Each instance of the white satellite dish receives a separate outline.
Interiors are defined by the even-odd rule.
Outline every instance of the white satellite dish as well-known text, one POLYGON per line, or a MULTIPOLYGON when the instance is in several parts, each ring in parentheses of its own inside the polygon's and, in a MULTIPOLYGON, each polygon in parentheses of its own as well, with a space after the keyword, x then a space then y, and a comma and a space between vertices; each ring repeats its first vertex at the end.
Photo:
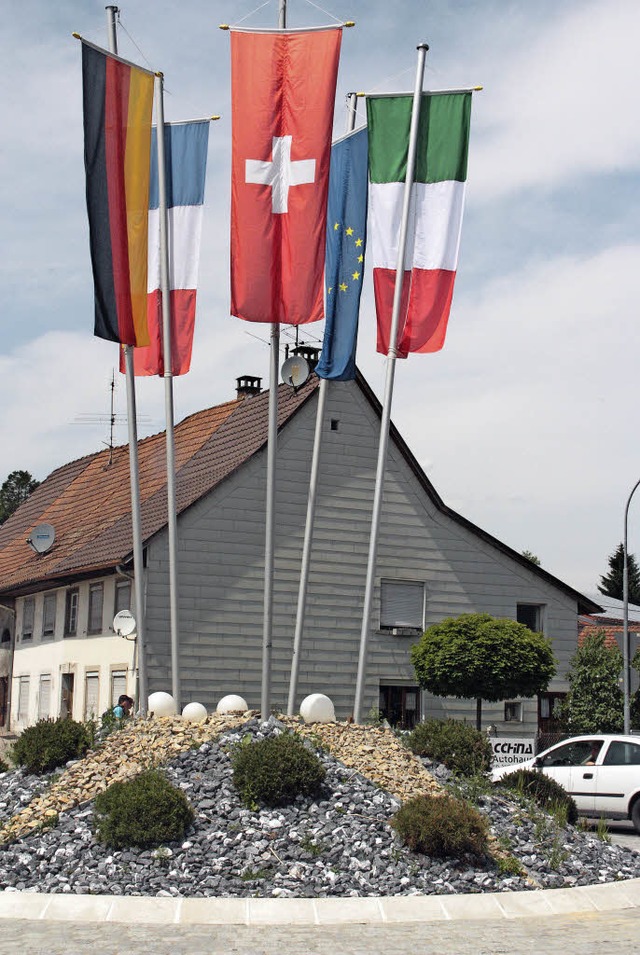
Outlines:
POLYGON ((48 523, 43 523, 38 525, 32 530, 30 535, 26 541, 37 554, 45 554, 53 545, 55 538, 55 531, 53 526, 48 523))
POLYGON ((310 368, 306 359, 299 355, 295 355, 285 360, 282 366, 281 371, 282 380, 287 384, 295 388, 301 387, 308 379, 310 372, 310 368))
POLYGON ((113 620, 113 630, 117 635, 126 637, 132 633, 136 627, 136 621, 134 615, 128 610, 122 610, 117 613, 113 620))

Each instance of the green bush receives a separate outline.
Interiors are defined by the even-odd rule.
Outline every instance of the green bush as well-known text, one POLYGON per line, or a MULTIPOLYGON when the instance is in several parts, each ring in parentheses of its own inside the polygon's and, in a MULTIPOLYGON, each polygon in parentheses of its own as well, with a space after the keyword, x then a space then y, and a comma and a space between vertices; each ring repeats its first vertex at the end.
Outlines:
POLYGON ((6 761, 0 758, 0 774, 9 771, 10 768, 6 761))
POLYGON ((408 800, 392 818, 390 824, 410 849, 434 857, 455 857, 466 854, 481 856, 486 852, 488 827, 486 819, 469 804, 447 795, 441 796, 423 795, 408 800))
POLYGON ((237 746, 232 754, 233 782, 246 806, 253 807, 260 804, 273 807, 293 802, 297 796, 312 796, 318 793, 325 778, 325 770, 317 756, 307 748, 298 736, 287 733, 253 742, 248 741, 237 746))
POLYGON ((147 770, 132 779, 114 783, 106 790, 97 796, 94 803, 96 837, 100 841, 115 848, 135 846, 146 847, 183 838, 186 830, 194 818, 194 813, 182 790, 172 785, 160 771, 147 770))
POLYGON ((519 769, 506 775, 499 780, 499 784, 510 790, 533 799, 538 806, 547 811, 552 812, 559 806, 566 808, 566 817, 569 824, 575 825, 578 819, 578 810, 574 800, 558 782, 542 773, 534 770, 519 769))
POLYGON ((69 718, 42 719, 33 726, 26 728, 18 738, 12 748, 11 757, 14 763, 25 767, 29 773, 45 773, 65 764, 69 761, 84 756, 91 743, 91 739, 86 726, 69 718))
POLYGON ((405 740, 409 748, 417 755, 427 757, 443 764, 453 772, 466 776, 473 776, 489 771, 492 759, 492 749, 490 743, 482 733, 468 724, 451 719, 443 720, 430 719, 418 724, 405 740))

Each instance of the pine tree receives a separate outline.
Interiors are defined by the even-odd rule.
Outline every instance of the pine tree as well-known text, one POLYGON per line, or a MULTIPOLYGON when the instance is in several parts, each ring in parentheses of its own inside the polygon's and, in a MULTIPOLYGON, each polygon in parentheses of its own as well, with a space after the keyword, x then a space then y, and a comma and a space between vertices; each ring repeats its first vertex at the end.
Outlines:
MULTIPOLYGON (((622 542, 609 557, 609 573, 602 576, 598 590, 603 594, 623 601, 623 583, 624 549, 622 542)), ((634 555, 627 554, 628 582, 628 596, 631 603, 640 605, 640 569, 637 564, 634 555)))

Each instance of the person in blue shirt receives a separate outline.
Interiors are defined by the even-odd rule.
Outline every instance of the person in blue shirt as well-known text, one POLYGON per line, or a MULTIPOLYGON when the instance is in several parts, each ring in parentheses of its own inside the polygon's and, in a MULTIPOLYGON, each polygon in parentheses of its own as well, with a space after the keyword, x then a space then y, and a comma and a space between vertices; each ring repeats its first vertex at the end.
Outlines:
POLYGON ((113 708, 113 715, 118 718, 123 718, 129 715, 134 703, 133 699, 125 694, 121 694, 118 699, 118 703, 113 708))

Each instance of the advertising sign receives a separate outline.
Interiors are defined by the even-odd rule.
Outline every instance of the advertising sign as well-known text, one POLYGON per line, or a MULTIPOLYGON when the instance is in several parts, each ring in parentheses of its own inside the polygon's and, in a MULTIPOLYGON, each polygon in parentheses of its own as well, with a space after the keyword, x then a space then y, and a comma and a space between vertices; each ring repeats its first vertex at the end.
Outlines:
POLYGON ((533 758, 535 754, 535 742, 533 738, 493 737, 490 741, 493 751, 493 767, 515 764, 533 758))

